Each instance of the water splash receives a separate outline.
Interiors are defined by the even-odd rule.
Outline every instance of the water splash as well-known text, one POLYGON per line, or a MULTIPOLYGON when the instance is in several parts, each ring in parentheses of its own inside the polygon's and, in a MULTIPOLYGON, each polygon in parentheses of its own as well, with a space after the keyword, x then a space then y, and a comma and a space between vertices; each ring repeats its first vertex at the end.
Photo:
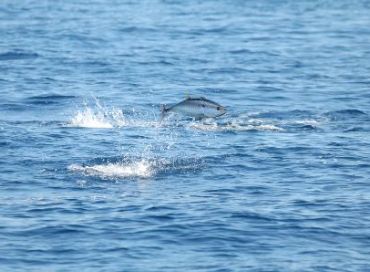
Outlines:
POLYGON ((72 127, 89 128, 110 128, 123 126, 127 123, 124 116, 122 110, 113 107, 109 108, 109 107, 102 106, 97 98, 94 98, 95 102, 94 106, 89 106, 87 102, 85 102, 82 110, 78 110, 68 123, 68 126, 72 127))
POLYGON ((195 171, 203 167, 205 163, 201 158, 195 157, 188 157, 180 156, 178 157, 169 158, 159 157, 146 158, 140 157, 128 157, 98 160, 90 165, 71 164, 68 168, 69 171, 80 173, 86 176, 93 176, 105 179, 136 178, 151 178, 157 175, 166 173, 195 171))
POLYGON ((113 125, 107 120, 103 114, 94 112, 93 109, 87 107, 82 111, 77 112, 77 113, 71 120, 69 124, 69 125, 73 127, 92 128, 113 128, 113 125))
POLYGON ((143 160, 138 161, 125 164, 122 162, 103 164, 99 164, 88 166, 73 164, 68 167, 68 170, 76 172, 81 172, 87 176, 97 176, 102 178, 106 178, 110 179, 115 178, 123 178, 136 177, 147 178, 153 176, 155 171, 154 172, 153 165, 148 161, 143 159, 143 160))
POLYGON ((89 105, 84 103, 83 109, 77 111, 67 124, 67 126, 71 127, 88 128, 105 128, 134 127, 157 127, 161 126, 161 124, 153 113, 143 113, 137 112, 134 108, 130 111, 124 114, 122 110, 114 107, 109 107, 101 105, 99 101, 95 97, 95 105, 89 105))

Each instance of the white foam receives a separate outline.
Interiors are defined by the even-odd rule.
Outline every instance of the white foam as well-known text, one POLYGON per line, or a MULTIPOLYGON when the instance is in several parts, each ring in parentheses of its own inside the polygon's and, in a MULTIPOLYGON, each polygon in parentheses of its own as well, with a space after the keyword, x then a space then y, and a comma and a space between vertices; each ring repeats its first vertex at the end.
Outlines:
POLYGON ((223 125, 224 124, 210 123, 212 124, 202 123, 194 123, 190 125, 191 128, 206 131, 256 131, 254 130, 263 131, 283 131, 284 129, 274 125, 268 124, 265 125, 261 124, 255 125, 249 124, 245 124, 231 123, 223 125))
POLYGON ((72 164, 67 168, 71 171, 81 172, 85 175, 90 176, 98 176, 104 178, 120 178, 137 177, 146 178, 150 177, 154 175, 154 170, 152 165, 148 161, 144 160, 139 161, 130 163, 129 164, 117 163, 100 164, 89 166, 83 166, 76 164, 72 164))
POLYGON ((284 129, 274 125, 260 125, 256 126, 251 126, 253 130, 254 129, 264 131, 284 131, 284 129))
POLYGON ((311 126, 316 127, 320 125, 320 122, 316 120, 312 119, 305 119, 303 120, 297 120, 293 122, 296 124, 307 125, 311 126))

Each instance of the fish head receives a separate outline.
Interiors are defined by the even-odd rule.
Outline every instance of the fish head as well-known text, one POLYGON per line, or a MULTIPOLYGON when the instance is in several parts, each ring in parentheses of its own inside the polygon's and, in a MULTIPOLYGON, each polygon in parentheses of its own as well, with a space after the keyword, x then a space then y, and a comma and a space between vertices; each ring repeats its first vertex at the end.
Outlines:
POLYGON ((223 106, 216 104, 214 105, 212 105, 209 110, 210 110, 209 114, 207 114, 211 117, 216 117, 224 115, 226 112, 226 108, 223 106))
POLYGON ((220 105, 214 104, 216 105, 202 105, 203 107, 203 113, 205 117, 210 117, 212 118, 221 116, 225 114, 226 112, 226 108, 220 105))
POLYGON ((216 117, 224 115, 226 112, 226 108, 220 105, 219 105, 215 106, 216 113, 217 111, 216 117))
POLYGON ((210 117, 212 118, 221 116, 225 114, 226 112, 226 108, 223 106, 219 104, 204 98, 201 98, 200 105, 202 108, 202 112, 205 117, 210 117))

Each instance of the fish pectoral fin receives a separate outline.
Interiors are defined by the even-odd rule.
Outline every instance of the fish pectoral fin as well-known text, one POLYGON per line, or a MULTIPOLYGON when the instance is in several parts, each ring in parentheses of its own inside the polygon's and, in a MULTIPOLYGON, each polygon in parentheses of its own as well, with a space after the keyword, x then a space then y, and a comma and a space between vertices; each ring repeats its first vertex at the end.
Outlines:
POLYGON ((165 112, 167 109, 166 110, 166 105, 162 104, 160 106, 160 110, 161 112, 165 112))
POLYGON ((166 105, 162 104, 160 106, 160 122, 162 122, 162 121, 165 117, 167 114, 168 108, 167 110, 166 105))
POLYGON ((199 115, 195 117, 194 118, 195 121, 200 121, 205 118, 207 117, 204 115, 199 115))

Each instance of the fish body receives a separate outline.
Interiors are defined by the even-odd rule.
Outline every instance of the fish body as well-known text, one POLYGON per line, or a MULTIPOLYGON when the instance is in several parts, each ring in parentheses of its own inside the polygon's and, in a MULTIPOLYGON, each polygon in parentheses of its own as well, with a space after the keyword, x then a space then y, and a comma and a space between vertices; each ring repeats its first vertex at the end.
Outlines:
POLYGON ((223 115, 227 112, 225 108, 219 104, 204 97, 195 98, 193 97, 188 97, 188 98, 174 105, 170 106, 162 105, 161 107, 162 119, 168 113, 173 112, 177 113, 197 119, 208 118, 213 118, 218 117, 223 115))

